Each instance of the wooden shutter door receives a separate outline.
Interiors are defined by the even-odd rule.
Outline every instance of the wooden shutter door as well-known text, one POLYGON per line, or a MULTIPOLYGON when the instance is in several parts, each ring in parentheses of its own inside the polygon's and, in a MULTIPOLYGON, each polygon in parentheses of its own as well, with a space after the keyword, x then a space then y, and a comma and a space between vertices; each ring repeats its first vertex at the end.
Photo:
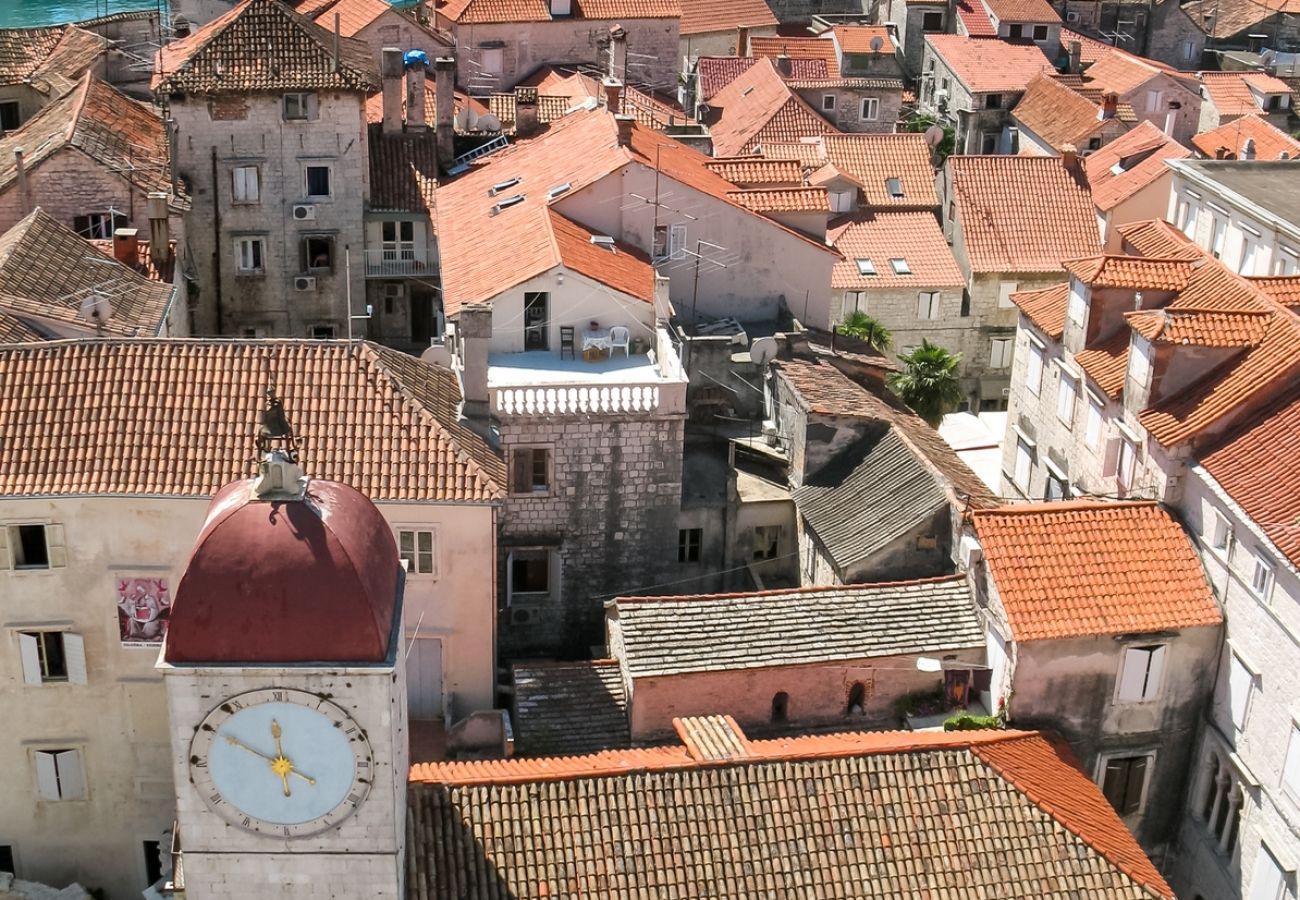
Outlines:
POLYGON ((55 753, 47 751, 35 751, 34 758, 39 797, 46 800, 59 800, 59 783, 56 768, 55 753))
POLYGON ((64 633, 63 637, 65 660, 68 682, 76 684, 87 684, 87 675, 83 637, 78 634, 64 633))
POLYGON ((38 640, 34 635, 18 634, 24 681, 27 685, 38 685, 42 683, 42 678, 38 640))
POLYGON ((78 799, 85 796, 85 782, 81 758, 79 750, 72 749, 60 751, 55 755, 55 763, 57 767, 60 794, 63 799, 78 799))

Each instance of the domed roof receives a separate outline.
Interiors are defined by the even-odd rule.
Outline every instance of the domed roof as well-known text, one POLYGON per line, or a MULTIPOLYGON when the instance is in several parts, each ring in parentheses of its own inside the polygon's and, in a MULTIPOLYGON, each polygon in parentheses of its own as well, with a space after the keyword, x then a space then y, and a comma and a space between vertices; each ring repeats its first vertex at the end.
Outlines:
POLYGON ((398 613, 399 554, 387 523, 369 498, 344 484, 308 480, 302 496, 257 490, 260 483, 251 479, 230 483, 213 498, 205 523, 175 595, 163 658, 170 663, 223 663, 380 662, 388 659, 394 615, 398 613))

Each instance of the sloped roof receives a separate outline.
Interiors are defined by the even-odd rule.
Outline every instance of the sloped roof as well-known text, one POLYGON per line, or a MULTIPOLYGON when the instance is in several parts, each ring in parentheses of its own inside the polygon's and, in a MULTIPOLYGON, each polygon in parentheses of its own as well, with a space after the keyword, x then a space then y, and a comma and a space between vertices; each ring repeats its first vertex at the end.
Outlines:
POLYGON ((608 659, 576 662, 523 662, 512 665, 514 695, 512 711, 517 753, 533 757, 592 753, 607 749, 632 746, 621 670, 618 661, 608 659))
POLYGON ((1011 295, 1011 300, 1036 327, 1053 340, 1060 340, 1063 334, 1067 311, 1069 288, 1068 281, 1060 284, 1041 289, 1015 292, 1011 295))
POLYGON ((825 161, 839 174, 849 178, 861 188, 864 207, 876 210, 938 209, 939 201, 935 186, 935 171, 931 163, 931 152, 923 134, 906 132, 889 134, 829 134, 822 137, 825 161), (902 196, 897 198, 887 189, 890 178, 899 178, 902 196))
MULTIPOLYGON (((385 0, 335 0, 326 7, 311 14, 314 21, 328 31, 333 32, 335 14, 339 17, 339 31, 342 36, 353 37, 385 13, 393 11, 393 6, 385 0)), ((410 17, 411 26, 416 27, 415 17, 410 17)))
POLYGON ((1228 39, 1256 26, 1272 16, 1282 13, 1293 15, 1300 14, 1300 0, 1191 0, 1180 7, 1193 24, 1209 36, 1220 39, 1228 39))
POLYGON ((1265 276, 1248 278, 1249 283, 1265 293, 1284 306, 1290 308, 1292 312, 1300 312, 1300 273, 1287 276, 1265 276))
POLYGON ((1097 254, 1101 247, 1094 206, 1089 192, 1078 184, 1057 158, 1012 156, 953 156, 948 157, 954 199, 969 261, 973 272, 1047 272, 1061 270, 1063 260, 1097 254), (1052 228, 1043 228, 1044 222, 1052 222, 1052 228))
MULTIPOLYGON (((1173 898, 1172 892, 1092 781, 1040 734, 1011 731, 935 733, 877 732, 750 740, 730 723, 733 735, 707 743, 730 748, 721 759, 705 752, 698 742, 564 758, 424 764, 412 767, 408 797, 414 839, 407 851, 424 900, 531 900, 564 892, 589 896, 771 897, 780 900, 819 894, 885 899, 913 894, 916 884, 937 895, 962 896, 973 894, 1065 900, 1084 892, 1101 900, 1173 898), (451 867, 447 859, 483 859, 484 865, 451 867), (815 835, 825 836, 814 843, 791 835, 815 835)), ((683 738, 699 732, 693 721, 674 721, 683 738)))
POLYGON ((1222 123, 1243 115, 1261 112, 1261 107, 1256 95, 1251 89, 1252 85, 1262 94, 1277 94, 1292 95, 1293 91, 1285 81, 1262 72, 1240 72, 1204 71, 1198 73, 1204 94, 1214 106, 1222 123))
POLYGON ((1117 226, 1116 231, 1135 252, 1143 256, 1200 260, 1204 254, 1184 234, 1169 223, 1162 220, 1145 220, 1140 222, 1125 223, 1117 226))
POLYGON ((1040 73, 1053 71, 1052 63, 1036 44, 1013 44, 998 40, 989 40, 952 34, 925 34, 925 41, 932 46, 935 53, 971 93, 1023 91, 1030 80, 1040 73))
POLYGON ((0 344, 23 343, 37 342, 45 340, 51 337, 48 333, 37 328, 31 323, 15 315, 0 311, 0 344))
POLYGON ((1195 271, 1195 262, 1182 258, 1136 257, 1106 254, 1084 259, 1066 261, 1065 268, 1067 272, 1091 287, 1174 292, 1183 290, 1188 286, 1195 271))
POLYGON ((1060 16, 1046 0, 983 0, 984 4, 1001 23, 1038 23, 1061 24, 1060 16))
MULTIPOLYGON (((553 19, 547 0, 449 0, 437 10, 449 19, 460 24, 525 22, 547 22, 553 19)), ((571 15, 564 18, 583 20, 608 20, 654 18, 678 19, 682 12, 680 0, 573 0, 571 15)))
POLYGON ((794 160, 804 167, 810 169, 825 165, 825 152, 821 139, 807 139, 799 141, 773 141, 766 143, 760 148, 763 159, 794 160))
POLYGON ((978 0, 957 0, 956 9, 959 22, 967 35, 973 38, 998 38, 997 30, 993 25, 986 10, 978 0))
POLYGON ((737 186, 751 187, 755 186, 774 187, 798 186, 803 184, 802 168, 796 160, 775 160, 752 156, 713 158, 707 165, 709 169, 737 186))
POLYGON ((709 102, 713 115, 709 127, 715 153, 721 156, 732 156, 753 151, 767 141, 789 141, 839 131, 823 118, 784 82, 771 60, 762 59, 713 96, 709 102))
POLYGON ((786 56, 792 60, 798 59, 821 60, 826 66, 827 77, 838 78, 841 74, 838 54, 834 43, 829 35, 818 37, 760 36, 751 36, 749 53, 753 57, 765 57, 773 59, 786 56))
MULTIPOLYGON (((699 88, 699 101, 707 101, 742 74, 747 71, 763 57, 699 57, 696 62, 696 71, 699 88)), ((830 78, 825 60, 819 59, 791 59, 791 80, 808 80, 825 79, 830 78)))
POLYGON ((965 575, 885 584, 862 584, 749 593, 655 597, 621 597, 611 602, 621 627, 622 662, 632 678, 803 665, 916 653, 935 653, 983 647, 982 631, 965 575))
POLYGON ((1180 72, 1156 61, 1137 56, 1120 49, 1116 48, 1103 54, 1082 72, 1084 81, 1089 86, 1124 96, 1128 96, 1153 78, 1164 74, 1189 90, 1199 94, 1199 85, 1193 74, 1180 72))
POLYGON ((1127 330, 1121 329, 1108 336, 1093 342, 1076 353, 1074 358, 1077 365, 1098 387, 1104 394, 1112 399, 1118 399, 1122 392, 1126 375, 1127 355, 1130 345, 1130 338, 1127 330))
POLYGON ((1080 61, 1083 68, 1089 66, 1114 49, 1113 45, 1073 30, 1063 27, 1060 32, 1060 41, 1063 49, 1068 50, 1070 42, 1076 42, 1080 43, 1080 61))
POLYGON ((609 250, 596 245, 591 239, 602 234, 565 217, 552 208, 549 211, 550 226, 559 260, 566 267, 634 298, 650 302, 654 300, 655 274, 649 256, 636 248, 618 241, 609 250))
POLYGON ((1186 311, 1166 309, 1128 311, 1124 313, 1125 320, 1132 330, 1150 342, 1221 348, 1238 348, 1258 345, 1265 337, 1271 314, 1262 310, 1252 312, 1186 311))
POLYGON ((439 170, 438 166, 435 134, 432 129, 419 133, 384 134, 381 124, 368 126, 370 191, 369 208, 375 211, 429 212, 434 209, 439 170))
POLYGON ((1140 122, 1129 131, 1088 155, 1083 162, 1094 202, 1099 210, 1111 210, 1161 178, 1169 178, 1169 168, 1164 164, 1166 160, 1188 158, 1191 152, 1146 120, 1140 122))
POLYGON ((828 242, 845 256, 833 266, 832 287, 836 289, 867 290, 874 288, 913 288, 922 289, 963 287, 966 282, 935 217, 930 212, 883 212, 852 218, 836 225, 828 234, 828 242), (871 259, 877 275, 862 276, 856 263, 859 259, 871 259), (904 259, 911 274, 899 275, 890 262, 895 258, 904 259))
POLYGON ((0 85, 16 85, 26 83, 42 93, 61 93, 79 80, 108 48, 109 42, 106 38, 75 25, 61 25, 56 27, 25 29, 0 29, 0 85))
POLYGON ((184 38, 163 45, 158 54, 151 85, 156 93, 202 94, 317 90, 370 91, 380 88, 378 65, 368 45, 356 38, 339 38, 340 56, 336 66, 333 33, 278 0, 245 0, 184 38))
POLYGON ((887 28, 882 25, 835 25, 832 30, 834 35, 840 46, 841 52, 847 54, 873 55, 877 54, 892 55, 895 51, 887 28), (879 42, 879 49, 873 49, 873 44, 879 42))
POLYGON ((0 431, 12 438, 0 444, 0 495, 127 494, 208 497, 233 480, 247 477, 265 390, 273 384, 303 445, 303 465, 312 476, 346 483, 375 501, 486 502, 501 498, 505 467, 497 451, 455 417, 460 395, 455 374, 374 344, 299 340, 123 339, 62 341, 0 348, 0 431))
MULTIPOLYGON (((598 79, 568 67, 547 65, 536 70, 519 84, 523 86, 536 86, 539 91, 539 121, 548 122, 565 115, 576 107, 595 98, 604 104, 606 92, 598 79), (552 109, 546 109, 550 100, 552 109)), ((694 121, 675 100, 643 91, 633 86, 624 84, 620 92, 617 113, 635 116, 641 124, 661 130, 670 125, 680 125, 694 121)), ((492 95, 492 112, 501 117, 503 122, 515 122, 515 97, 513 93, 492 95)))
POLYGON ((1194 135, 1192 144, 1207 158, 1219 158, 1220 151, 1224 152, 1224 158, 1243 158, 1248 142, 1253 146, 1254 159, 1279 159, 1285 154, 1287 158, 1300 158, 1300 141, 1254 114, 1238 117, 1214 129, 1194 135))
POLYGON ((830 213, 830 207, 825 189, 817 187, 765 187, 729 192, 728 198, 748 209, 764 213, 817 212, 830 213))
MULTIPOLYGON (((681 0, 681 19, 679 32, 682 37, 713 32, 734 31, 739 27, 753 28, 778 25, 778 20, 764 0, 681 0)), ((738 48, 737 53, 744 53, 746 48, 738 48)))
POLYGON ((1021 99, 1011 112, 1020 124, 1059 152, 1067 144, 1072 144, 1078 149, 1086 149, 1089 137, 1108 123, 1100 117, 1099 106, 1069 87, 1050 73, 1040 72, 1029 81, 1021 99))
POLYGON ((1104 502, 1081 500, 1017 505, 973 513, 973 521, 993 584, 1002 602, 1014 640, 1019 642, 1123 634, 1136 634, 1219 624, 1223 619, 1189 536, 1169 512, 1155 502, 1104 502))

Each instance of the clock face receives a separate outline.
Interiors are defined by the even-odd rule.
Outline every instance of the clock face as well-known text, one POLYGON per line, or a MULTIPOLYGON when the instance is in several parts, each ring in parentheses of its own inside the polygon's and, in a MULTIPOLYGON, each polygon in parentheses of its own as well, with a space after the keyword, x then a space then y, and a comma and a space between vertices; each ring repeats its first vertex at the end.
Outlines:
POLYGON ((374 761, 366 734, 347 713, 331 701, 305 691, 271 688, 234 695, 208 713, 193 736, 189 761, 192 780, 208 807, 235 825, 259 833, 282 837, 297 837, 319 833, 338 825, 358 808, 370 790, 374 761))

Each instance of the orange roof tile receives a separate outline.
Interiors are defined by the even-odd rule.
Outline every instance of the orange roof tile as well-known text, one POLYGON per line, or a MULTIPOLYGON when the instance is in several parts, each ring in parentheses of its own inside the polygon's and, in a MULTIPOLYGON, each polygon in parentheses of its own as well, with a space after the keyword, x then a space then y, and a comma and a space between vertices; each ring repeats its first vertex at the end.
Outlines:
POLYGON ((1020 310, 1036 327, 1053 340, 1060 340, 1063 334, 1067 311, 1069 288, 1068 282, 1041 289, 1015 292, 1011 296, 1012 301, 1020 310))
POLYGON ((959 22, 967 36, 974 38, 996 38, 998 34, 990 19, 987 11, 978 0, 957 0, 956 6, 959 22))
POLYGON ((1067 28, 1062 28, 1060 34, 1060 41, 1063 49, 1068 51, 1070 42, 1078 41, 1081 46, 1081 54, 1080 59, 1081 65, 1085 68, 1113 50, 1114 46, 1067 28))
POLYGON ((1228 39, 1239 35, 1238 40, 1244 40, 1246 30, 1263 26, 1266 20, 1280 12, 1292 15, 1300 14, 1300 3, 1295 0, 1191 0, 1182 5, 1183 12, 1191 22, 1208 35, 1220 39, 1228 39))
POLYGON ((1121 394, 1125 379, 1130 338, 1128 330, 1121 329, 1101 340, 1096 341, 1075 354, 1074 359, 1076 363, 1089 378, 1111 399, 1117 399, 1121 394))
POLYGON ((1028 641, 1151 632, 1219 624, 1223 620, 1193 545, 1180 524, 1168 511, 1155 502, 1104 502, 1082 500, 1018 505, 973 512, 973 520, 990 575, 1003 605, 1014 641, 1028 641))
POLYGON ((25 85, 41 94, 55 97, 67 90, 94 66, 109 48, 109 41, 103 36, 74 25, 63 25, 47 28, 23 29, 0 29, 0 85, 25 85))
POLYGON ((648 255, 620 241, 606 249, 592 242, 592 238, 602 235, 561 215, 553 207, 549 212, 550 223, 557 252, 561 262, 568 268, 634 298, 650 302, 654 299, 655 273, 648 255))
POLYGON ((1089 192, 1078 184, 1057 158, 1018 156, 953 156, 947 158, 959 222, 973 272, 1048 272, 1062 270, 1064 260, 1097 254, 1101 248, 1095 210, 1089 192), (1045 222, 1053 223, 1050 229, 1042 227, 1045 222))
POLYGON ((505 466, 497 452, 456 417, 461 392, 451 371, 427 365, 411 356, 364 342, 119 339, 64 341, 0 348, 0 431, 9 438, 0 445, 0 495, 139 494, 208 497, 231 481, 248 475, 252 443, 268 383, 273 383, 303 444, 303 465, 312 476, 345 482, 377 501, 489 502, 501 497, 505 466))
POLYGON ((1137 253, 1144 256, 1200 260, 1203 254, 1183 233, 1170 224, 1162 220, 1145 220, 1118 225, 1116 229, 1126 243, 1137 253))
POLYGON ((1177 292, 1187 287, 1194 271, 1194 264, 1191 260, 1107 255, 1067 261, 1064 267, 1067 272, 1090 286, 1097 288, 1117 288, 1177 292))
POLYGON ((799 212, 830 212, 829 202, 825 189, 817 187, 796 187, 794 188, 763 188, 729 192, 728 197, 745 208, 764 213, 799 212))
POLYGON ((834 42, 827 36, 821 37, 750 36, 750 56, 772 58, 787 57, 793 60, 798 59, 820 60, 826 65, 827 77, 836 78, 840 77, 840 65, 834 42))
POLYGON ((846 257, 834 265, 831 286, 837 289, 862 290, 876 288, 958 288, 964 286, 966 280, 956 262, 934 215, 928 212, 883 212, 849 221, 828 234, 828 241, 846 257), (871 259, 877 274, 873 276, 861 275, 857 264, 858 259, 871 259), (894 258, 903 259, 910 274, 897 274, 891 262, 894 258))
MULTIPOLYGON (((682 37, 721 31, 734 31, 739 27, 755 28, 778 25, 778 20, 764 0, 681 0, 681 19, 679 32, 682 37)), ((737 52, 744 54, 744 48, 738 48, 737 52)))
POLYGON ((1300 141, 1256 115, 1251 114, 1238 117, 1212 130, 1195 135, 1192 139, 1193 146, 1208 158, 1247 158, 1246 150, 1248 146, 1253 150, 1253 159, 1300 158, 1300 141))
MULTIPOLYGON (((447 18, 460 24, 527 22, 543 22, 552 20, 549 3, 545 0, 450 0, 439 8, 438 12, 447 18)), ((650 18, 663 18, 678 19, 682 13, 680 0, 573 0, 571 19, 608 20, 650 18)))
POLYGON ((1061 24, 1060 16, 1046 0, 983 0, 984 4, 1001 23, 1038 23, 1061 24))
POLYGON ((709 126, 715 153, 721 157, 751 152, 767 141, 789 141, 823 134, 838 133, 837 129, 822 117, 785 83, 770 60, 764 59, 755 64, 712 97, 709 104, 714 114, 709 126))
POLYGON ((1106 91, 1126 96, 1159 75, 1167 75, 1193 92, 1199 92, 1199 86, 1193 74, 1180 72, 1156 61, 1137 56, 1119 49, 1110 49, 1083 71, 1084 84, 1106 91))
POLYGON ((1261 342, 1266 332, 1270 316, 1268 312, 1232 312, 1157 309, 1124 312, 1124 316, 1131 329, 1152 342, 1227 348, 1254 346, 1261 342))
POLYGON ((803 184, 802 168, 797 160, 770 159, 754 156, 715 158, 707 163, 709 169, 725 179, 739 186, 798 186, 803 184))
MULTIPOLYGON (((352 37, 369 25, 386 12, 392 11, 393 7, 385 0, 337 0, 326 9, 313 17, 317 24, 332 32, 334 28, 334 16, 339 15, 339 33, 346 37, 352 37)), ((411 25, 415 24, 412 18, 411 25)))
POLYGON ((1256 93, 1251 91, 1252 86, 1262 95, 1277 94, 1292 95, 1292 89, 1286 82, 1265 73, 1207 71, 1197 73, 1206 95, 1217 111, 1221 124, 1241 116, 1261 112, 1262 108, 1256 93))
POLYGON ((1169 178, 1169 168, 1164 164, 1167 160, 1188 158, 1192 153, 1144 119, 1125 134, 1103 146, 1086 157, 1084 163, 1094 202, 1099 210, 1110 210, 1161 178, 1169 178))
POLYGON ((1052 63, 1038 46, 1033 44, 1013 44, 998 40, 986 40, 953 34, 926 34, 925 39, 934 51, 968 90, 974 93, 1023 91, 1030 80, 1040 73, 1053 71, 1052 63))
POLYGON ((882 54, 893 55, 894 50, 888 30, 882 25, 835 25, 832 30, 843 54, 882 54), (874 42, 879 42, 879 49, 873 49, 874 42))
POLYGON ((1300 312, 1300 275, 1290 275, 1288 276, 1272 276, 1251 278, 1247 279, 1252 285, 1265 293, 1284 306, 1290 308, 1292 312, 1300 312))
MULTIPOLYGON (((707 101, 764 57, 754 57, 700 57, 695 65, 699 89, 699 100, 707 101)), ((791 59, 791 80, 807 80, 826 79, 830 77, 825 61, 821 59, 791 59)))
POLYGON ((1106 125, 1108 121, 1101 119, 1099 106, 1066 85, 1060 80, 1045 71, 1034 76, 1028 83, 1022 97, 1012 111, 1012 115, 1027 129, 1059 152, 1065 144, 1073 144, 1077 148, 1086 148, 1090 137, 1106 125))
POLYGON ((825 159, 836 171, 860 186, 865 206, 882 211, 892 209, 938 209, 939 199, 935 187, 935 173, 932 165, 930 148, 923 135, 915 133, 896 133, 892 134, 843 134, 827 135, 822 138, 825 159), (898 197, 890 193, 888 180, 899 178, 902 196, 898 197))

